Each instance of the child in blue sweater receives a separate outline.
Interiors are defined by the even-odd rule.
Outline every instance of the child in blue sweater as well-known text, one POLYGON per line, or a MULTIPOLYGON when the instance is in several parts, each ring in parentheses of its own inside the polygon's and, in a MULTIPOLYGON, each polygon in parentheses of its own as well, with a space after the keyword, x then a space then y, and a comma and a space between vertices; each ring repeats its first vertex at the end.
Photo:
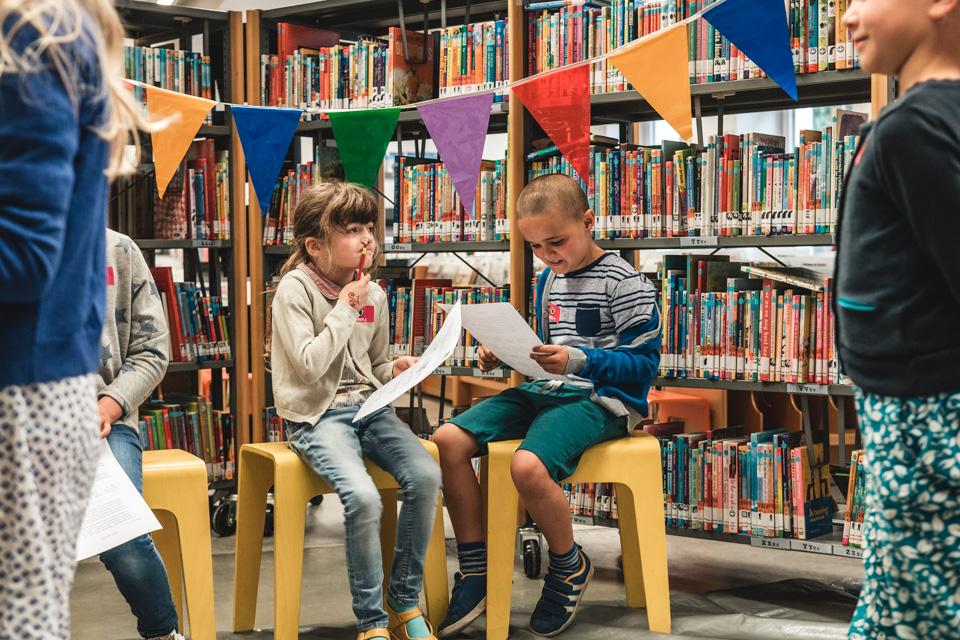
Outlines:
MULTIPOLYGON (((647 412, 646 394, 659 366, 660 319, 654 286, 623 259, 602 250, 592 239, 595 217, 581 188, 573 178, 557 174, 536 178, 520 194, 517 205, 518 226, 534 252, 547 266, 537 284, 536 311, 543 345, 530 354, 547 372, 566 376, 562 381, 533 381, 508 390, 455 417, 439 429, 434 438, 440 450, 446 502, 457 539, 460 564, 447 617, 438 631, 439 638, 454 636, 484 611, 486 600, 486 550, 483 535, 481 494, 471 462, 488 442, 523 438, 510 467, 518 491, 548 541, 550 563, 542 594, 530 620, 530 629, 539 635, 555 635, 570 625, 593 571, 590 560, 574 541, 568 502, 558 482, 574 472, 582 454, 592 445, 626 435, 647 412)), ((489 369, 499 364, 494 356, 481 346, 481 367, 489 369)))

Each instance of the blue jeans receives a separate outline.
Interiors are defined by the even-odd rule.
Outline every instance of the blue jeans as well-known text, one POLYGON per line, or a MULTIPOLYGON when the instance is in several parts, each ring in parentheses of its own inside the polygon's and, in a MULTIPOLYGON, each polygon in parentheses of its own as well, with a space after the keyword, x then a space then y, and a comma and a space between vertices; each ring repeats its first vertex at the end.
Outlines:
MULTIPOLYGON (((101 554, 99 559, 113 576, 118 588, 137 619, 138 632, 145 638, 167 635, 178 628, 178 618, 169 587, 167 575, 161 558, 150 535, 145 534, 101 554)), ((115 457, 138 491, 142 493, 142 450, 138 434, 131 428, 117 423, 108 436, 107 441, 115 457)))
POLYGON ((406 424, 399 419, 392 408, 379 411, 353 425, 351 421, 360 407, 354 406, 327 411, 316 425, 289 423, 289 446, 338 494, 344 506, 346 563, 354 611, 360 631, 387 626, 388 618, 383 605, 383 573, 380 543, 380 520, 383 507, 379 493, 363 462, 364 455, 397 479, 403 502, 398 521, 396 549, 388 593, 398 605, 417 606, 423 582, 423 563, 435 516, 441 480, 440 468, 406 424))

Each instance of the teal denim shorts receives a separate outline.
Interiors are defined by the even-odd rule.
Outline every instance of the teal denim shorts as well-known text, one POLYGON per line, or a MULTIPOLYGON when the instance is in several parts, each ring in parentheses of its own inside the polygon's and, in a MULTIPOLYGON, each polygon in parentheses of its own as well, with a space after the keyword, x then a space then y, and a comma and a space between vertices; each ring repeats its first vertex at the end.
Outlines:
POLYGON ((591 400, 591 390, 566 384, 556 387, 544 382, 535 382, 508 389, 495 396, 485 400, 449 421, 474 436, 480 445, 480 453, 485 455, 487 442, 523 439, 519 448, 534 453, 543 463, 553 479, 559 482, 574 472, 582 455, 591 445, 627 435, 627 416, 617 416, 591 400))

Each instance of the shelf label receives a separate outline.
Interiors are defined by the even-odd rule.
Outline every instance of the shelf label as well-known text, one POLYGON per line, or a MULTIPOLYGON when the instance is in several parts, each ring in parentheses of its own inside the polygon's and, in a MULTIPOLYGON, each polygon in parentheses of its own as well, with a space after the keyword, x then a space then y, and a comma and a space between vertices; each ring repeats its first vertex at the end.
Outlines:
POLYGON ((789 393, 813 395, 829 395, 829 388, 827 385, 813 384, 801 384, 789 383, 787 386, 787 392, 789 393))
POLYGON ((412 250, 412 243, 385 243, 383 247, 384 252, 408 252, 412 250))
POLYGON ((504 377, 504 371, 498 368, 485 372, 479 369, 475 369, 479 376, 483 378, 500 378, 504 377))
POLYGON ((783 538, 770 538, 754 536, 751 536, 751 546, 756 547, 784 550, 790 550, 790 541, 783 538))
POLYGON ((834 555, 851 558, 862 559, 863 557, 863 549, 840 545, 834 545, 833 548, 834 555))
POLYGON ((198 247, 213 247, 217 246, 220 241, 216 240, 201 239, 199 240, 194 240, 195 245, 198 247))
POLYGON ((718 236, 704 236, 702 237, 680 237, 680 247, 686 248, 687 247, 715 247, 719 245, 718 236))
POLYGON ((453 371, 452 367, 446 366, 442 366, 434 370, 434 375, 452 375, 452 371, 453 371))
POLYGON ((821 554, 832 555, 834 546, 832 543, 816 542, 814 541, 794 539, 790 541, 792 549, 798 551, 809 552, 821 554))

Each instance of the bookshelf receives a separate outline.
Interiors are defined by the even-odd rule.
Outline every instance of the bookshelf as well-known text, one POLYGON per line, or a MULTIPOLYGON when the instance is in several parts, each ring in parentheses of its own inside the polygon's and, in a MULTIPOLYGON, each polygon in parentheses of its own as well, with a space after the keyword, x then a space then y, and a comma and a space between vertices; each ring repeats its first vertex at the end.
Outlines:
MULTIPOLYGON (((221 187, 233 205, 224 213, 230 223, 229 239, 162 239, 121 226, 118 230, 130 236, 143 252, 149 265, 155 266, 159 253, 174 250, 182 253, 183 281, 198 284, 205 295, 224 296, 224 305, 230 310, 227 322, 231 354, 228 358, 171 362, 160 388, 164 393, 181 392, 202 396, 201 371, 210 374, 210 400, 213 408, 232 414, 234 461, 238 446, 249 441, 249 417, 243 381, 249 368, 248 325, 246 310, 246 218, 243 205, 245 166, 241 147, 227 107, 211 111, 211 122, 201 127, 196 137, 211 139, 215 150, 229 152, 229 179, 221 187)), ((115 4, 133 47, 173 47, 188 51, 194 50, 197 38, 202 43, 197 53, 209 58, 209 75, 215 100, 243 102, 243 26, 241 13, 212 11, 129 0, 117 0, 115 4)), ((221 495, 235 492, 235 472, 233 478, 213 481, 210 486, 221 495)), ((150 159, 149 137, 144 139, 144 163, 150 159)), ((133 219, 148 215, 147 211, 133 208, 133 219)), ((115 186, 111 201, 122 197, 115 186)))

